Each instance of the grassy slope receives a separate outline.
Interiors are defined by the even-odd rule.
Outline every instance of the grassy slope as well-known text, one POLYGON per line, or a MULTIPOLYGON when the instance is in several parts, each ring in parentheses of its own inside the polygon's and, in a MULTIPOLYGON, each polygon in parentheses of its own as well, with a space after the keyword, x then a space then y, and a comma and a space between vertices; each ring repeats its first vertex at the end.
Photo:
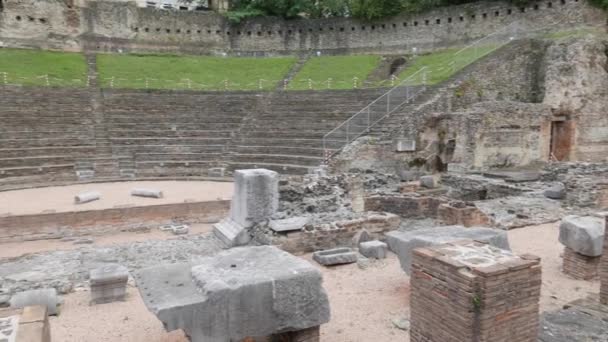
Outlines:
MULTIPOLYGON (((460 49, 449 49, 422 55, 416 57, 411 61, 406 69, 399 75, 399 79, 404 80, 411 76, 423 67, 427 66, 427 82, 430 84, 436 84, 444 81, 463 68, 480 58, 494 51, 499 46, 493 45, 488 45, 475 48, 471 48, 464 50, 456 54, 460 49)), ((422 74, 420 73, 412 77, 408 84, 421 84, 423 80, 422 74)))
MULTIPOLYGON (((54 52, 35 50, 0 49, 0 73, 7 72, 7 82, 11 84, 34 85, 40 85, 45 86, 47 81, 44 75, 48 75, 48 79, 51 86, 76 86, 80 87, 86 85, 86 63, 83 54, 54 52)), ((4 76, 0 74, 0 83, 4 83, 4 76)))
POLYGON ((279 81, 283 78, 295 61, 295 58, 248 58, 226 57, 210 57, 146 55, 115 55, 105 54, 98 55, 97 62, 101 84, 105 87, 110 86, 111 78, 114 77, 114 87, 125 88, 183 89, 193 89, 216 90, 225 88, 225 79, 229 80, 228 85, 229 90, 258 90, 260 84, 259 80, 263 78, 262 89, 273 89, 279 81))
POLYGON ((309 79, 312 80, 312 85, 314 89, 328 89, 327 80, 331 78, 330 88, 335 89, 349 89, 353 88, 353 77, 359 78, 359 86, 378 65, 380 60, 380 56, 356 55, 354 56, 332 56, 314 57, 307 61, 307 62, 293 80, 289 83, 289 89, 309 89, 309 79))

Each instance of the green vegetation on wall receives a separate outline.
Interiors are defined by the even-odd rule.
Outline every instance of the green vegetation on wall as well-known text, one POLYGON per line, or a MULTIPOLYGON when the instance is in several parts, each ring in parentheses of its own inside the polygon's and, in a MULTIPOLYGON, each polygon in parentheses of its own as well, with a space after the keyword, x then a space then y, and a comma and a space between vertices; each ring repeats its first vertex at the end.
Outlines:
POLYGON ((354 78, 357 78, 358 88, 368 76, 378 65, 380 60, 380 56, 360 55, 353 56, 330 56, 314 57, 308 60, 289 85, 289 89, 352 89, 355 83, 354 78))
POLYGON ((70 86, 81 87, 86 85, 87 77, 85 57, 82 54, 18 49, 0 49, 0 84, 10 84, 52 86, 70 86))
POLYGON ((150 55, 124 55, 104 54, 97 57, 97 62, 100 80, 100 84, 105 87, 134 88, 169 89, 226 90, 265 90, 274 89, 295 62, 294 57, 274 58, 207 57, 193 56, 150 55))
MULTIPOLYGON (((396 15, 400 13, 415 13, 440 7, 475 2, 480 0, 234 0, 230 11, 225 15, 234 22, 238 22, 248 17, 263 16, 275 16, 289 19, 299 17, 317 18, 322 17, 352 17, 365 20, 376 20, 396 15)), ((510 0, 519 6, 533 2, 533 0, 510 0)), ((591 0, 598 4, 608 8, 608 0, 591 0)))

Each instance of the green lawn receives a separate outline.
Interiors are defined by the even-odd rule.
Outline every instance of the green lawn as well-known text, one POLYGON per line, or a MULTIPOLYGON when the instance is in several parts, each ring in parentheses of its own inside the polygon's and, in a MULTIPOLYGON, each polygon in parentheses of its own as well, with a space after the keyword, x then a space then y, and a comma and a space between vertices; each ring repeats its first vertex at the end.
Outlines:
POLYGON ((426 79, 428 84, 434 84, 442 82, 446 80, 457 72, 473 62, 497 49, 499 45, 487 45, 474 48, 469 48, 461 51, 460 49, 448 49, 432 53, 417 56, 410 62, 408 66, 399 76, 400 81, 411 77, 411 80, 406 82, 409 84, 423 84, 423 73, 414 74, 423 67, 427 67, 426 79))
POLYGON ((274 89, 279 82, 286 74, 296 59, 291 57, 281 58, 251 58, 229 57, 208 57, 157 55, 126 55, 100 54, 97 58, 97 63, 101 85, 105 87, 126 88, 175 89, 216 90, 243 90, 274 89))
POLYGON ((36 50, 14 49, 0 49, 0 84, 12 84, 41 86, 71 86, 82 87, 86 85, 86 63, 83 54, 54 52, 36 50))
POLYGON ((361 87, 361 84, 378 65, 380 60, 379 56, 358 55, 354 56, 330 56, 314 57, 309 59, 297 75, 289 84, 289 89, 310 89, 310 85, 314 89, 352 89, 354 83, 353 78, 358 77, 358 86, 361 87))

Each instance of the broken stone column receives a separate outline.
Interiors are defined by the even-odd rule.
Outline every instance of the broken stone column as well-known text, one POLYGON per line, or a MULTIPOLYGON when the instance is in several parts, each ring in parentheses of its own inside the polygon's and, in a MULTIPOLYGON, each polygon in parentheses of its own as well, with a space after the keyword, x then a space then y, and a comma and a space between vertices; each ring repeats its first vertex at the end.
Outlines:
POLYGON ((75 204, 82 204, 98 200, 101 198, 101 194, 98 192, 92 191, 94 192, 87 192, 81 193, 75 196, 75 204))
POLYGON ((600 260, 602 254, 604 235, 604 220, 599 217, 570 215, 563 218, 560 227, 559 241, 565 246, 563 257, 563 272, 568 275, 576 279, 589 280, 597 277, 600 260))
MULTIPOLYGON (((308 262, 272 246, 233 248, 222 252, 213 257, 203 258, 195 267, 188 264, 174 264, 158 266, 143 270, 134 275, 145 304, 163 323, 168 331, 182 329, 192 342, 225 342, 276 336, 311 337, 310 342, 318 335, 318 327, 330 320, 329 300, 323 287, 321 273, 308 262)), ((290 341, 309 341, 306 339, 293 339, 290 341)))
MULTIPOLYGON (((599 272, 601 284, 600 291, 600 302, 603 304, 608 305, 608 232, 604 236, 604 242, 603 247, 604 251, 599 268, 599 272)), ((608 231, 608 215, 604 216, 605 226, 605 231, 608 231)))
POLYGON ((479 341, 490 342, 506 341, 513 342, 536 342, 538 338, 541 277, 540 259, 530 255, 517 256, 508 251, 499 249, 483 243, 470 240, 464 240, 431 247, 418 248, 414 251, 411 280, 411 319, 410 341, 415 342, 475 342, 479 341))
POLYGON ((229 247, 244 245, 248 243, 251 237, 248 229, 259 223, 268 220, 278 209, 278 203, 279 195, 278 188, 279 174, 273 171, 264 169, 250 169, 248 170, 238 170, 234 172, 234 192, 231 204, 230 213, 229 217, 214 225, 214 234, 229 247))
POLYGON ((140 197, 155 198, 163 198, 163 193, 161 190, 155 189, 137 188, 135 188, 131 190, 131 195, 134 196, 140 197))

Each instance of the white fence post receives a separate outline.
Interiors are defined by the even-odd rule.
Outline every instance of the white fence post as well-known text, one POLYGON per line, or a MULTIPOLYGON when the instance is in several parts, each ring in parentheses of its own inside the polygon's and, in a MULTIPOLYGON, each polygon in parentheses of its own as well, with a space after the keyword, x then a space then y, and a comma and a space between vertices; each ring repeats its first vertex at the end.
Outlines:
POLYGON ((45 75, 44 76, 45 82, 47 87, 50 86, 50 82, 48 74, 47 74, 45 75))
POLYGON ((354 77, 353 80, 353 88, 356 89, 358 88, 358 77, 354 77))
POLYGON ((2 72, 3 76, 3 81, 4 85, 7 85, 8 83, 8 79, 7 74, 6 72, 2 72))
POLYGON ((308 85, 309 89, 313 90, 311 89, 313 89, 312 80, 313 79, 308 79, 308 85))
POLYGON ((283 82, 283 89, 286 90, 288 89, 288 81, 289 83, 288 79, 284 79, 283 82))

